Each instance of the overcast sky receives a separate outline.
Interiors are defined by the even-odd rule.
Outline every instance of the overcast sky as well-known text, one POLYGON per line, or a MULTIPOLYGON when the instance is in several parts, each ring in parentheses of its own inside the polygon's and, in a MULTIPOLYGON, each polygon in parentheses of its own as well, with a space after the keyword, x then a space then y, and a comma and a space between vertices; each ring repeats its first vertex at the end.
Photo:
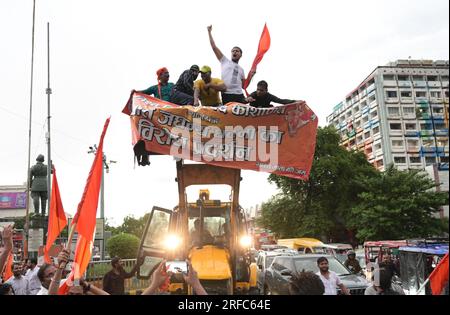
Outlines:
MULTIPOLYGON (((259 0, 239 1, 229 0, 215 6, 209 1, 73 0, 36 0, 34 85, 32 122, 32 165, 40 152, 47 157, 45 137, 47 110, 47 22, 50 22, 51 72, 52 160, 56 166, 65 212, 75 213, 94 156, 87 153, 89 147, 98 141, 105 119, 111 115, 111 122, 105 140, 104 151, 109 159, 118 161, 105 176, 105 214, 111 223, 120 224, 124 216, 132 214, 138 217, 149 211, 153 205, 173 208, 177 201, 177 189, 175 181, 175 164, 171 157, 153 157, 151 167, 134 167, 129 118, 121 112, 132 89, 144 89, 156 83, 155 71, 164 65, 169 69, 173 83, 182 72, 193 64, 212 66, 213 76, 220 77, 220 65, 210 47, 206 27, 212 23, 216 44, 229 57, 232 46, 238 45, 244 50, 240 63, 247 73, 254 58, 263 26, 266 21, 271 35, 271 47, 260 64, 249 90, 254 90, 257 81, 264 79, 269 82, 269 91, 282 98, 304 99, 319 118, 319 125, 323 126, 332 109, 376 67, 398 59, 449 59, 449 2, 445 0, 411 0, 273 1, 259 0)), ((30 73, 31 61, 32 0, 2 1, 0 8, 0 185, 21 184, 26 181, 27 168, 30 73)), ((276 192, 276 188, 267 182, 267 173, 244 171, 241 186, 241 205, 246 208, 265 201, 276 192)), ((220 188, 217 193, 212 190, 212 198, 227 198, 229 193, 220 188)), ((196 193, 192 192, 189 199, 194 200, 196 193)))

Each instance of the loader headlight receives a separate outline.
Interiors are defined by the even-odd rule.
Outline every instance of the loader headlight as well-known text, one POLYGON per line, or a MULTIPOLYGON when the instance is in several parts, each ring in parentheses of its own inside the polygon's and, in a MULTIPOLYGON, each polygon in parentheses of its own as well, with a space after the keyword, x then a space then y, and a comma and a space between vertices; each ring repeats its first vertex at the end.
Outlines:
POLYGON ((239 240, 240 245, 245 248, 246 247, 250 247, 252 243, 252 240, 250 236, 246 235, 242 236, 241 236, 239 240))
POLYGON ((181 243, 181 239, 179 236, 172 234, 170 234, 164 239, 163 244, 165 248, 169 250, 173 250, 179 247, 181 243))

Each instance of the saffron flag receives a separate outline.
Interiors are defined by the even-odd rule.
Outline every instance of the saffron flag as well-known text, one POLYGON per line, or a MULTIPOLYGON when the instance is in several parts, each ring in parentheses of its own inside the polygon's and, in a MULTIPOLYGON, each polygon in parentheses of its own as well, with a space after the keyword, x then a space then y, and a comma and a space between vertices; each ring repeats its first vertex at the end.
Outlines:
POLYGON ((67 220, 65 215, 63 206, 59 190, 56 174, 55 168, 53 168, 53 182, 51 194, 50 206, 48 223, 47 242, 44 249, 44 258, 46 263, 52 263, 49 255, 49 251, 54 242, 58 236, 67 224, 67 220))
POLYGON ((248 87, 253 76, 256 71, 257 66, 262 59, 265 53, 269 50, 270 46, 271 39, 270 36, 269 31, 266 24, 265 23, 263 30, 259 43, 258 48, 257 54, 254 60, 250 71, 245 81, 244 80, 244 85, 243 87, 245 91, 247 87, 248 87))
POLYGON ((448 282, 449 280, 449 265, 448 252, 441 260, 430 275, 429 277, 430 281, 430 285, 432 292, 433 295, 440 295, 443 289, 448 282))
POLYGON ((96 224, 96 216, 102 175, 103 159, 103 140, 109 124, 110 118, 108 118, 105 123, 95 158, 90 171, 82 198, 78 206, 76 214, 72 222, 72 227, 75 223, 78 234, 78 238, 76 246, 74 260, 71 271, 66 282, 59 288, 59 294, 66 294, 69 288, 73 283, 74 279, 80 279, 86 270, 91 257, 92 251, 93 240, 96 224))
POLYGON ((13 261, 13 252, 11 251, 8 256, 6 263, 3 270, 2 277, 5 283, 9 278, 11 278, 13 275, 12 269, 13 261))

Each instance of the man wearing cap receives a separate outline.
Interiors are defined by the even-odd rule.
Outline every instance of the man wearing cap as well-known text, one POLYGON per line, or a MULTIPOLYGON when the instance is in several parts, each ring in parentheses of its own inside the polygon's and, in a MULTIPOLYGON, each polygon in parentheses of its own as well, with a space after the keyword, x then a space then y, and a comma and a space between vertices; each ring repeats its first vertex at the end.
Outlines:
POLYGON ((242 49, 236 46, 232 48, 231 52, 232 56, 231 60, 224 56, 220 49, 216 45, 212 36, 212 25, 207 27, 208 33, 211 46, 217 58, 221 62, 221 67, 222 79, 227 86, 227 90, 222 92, 222 98, 223 104, 230 102, 235 102, 246 103, 246 100, 242 91, 242 88, 245 80, 245 76, 244 71, 242 67, 238 65, 238 63, 242 55, 242 49))
POLYGON ((180 76, 177 82, 172 90, 172 93, 170 98, 170 102, 175 104, 182 105, 192 105, 194 101, 193 97, 194 95, 194 82, 197 78, 199 73, 199 65, 192 65, 189 69, 184 71, 180 76))
POLYGON ((170 101, 170 97, 174 84, 169 82, 168 83, 169 79, 170 76, 167 68, 163 66, 163 68, 158 69, 156 73, 158 81, 158 84, 150 87, 145 90, 139 91, 137 91, 148 95, 152 95, 157 98, 161 99, 165 101, 170 101))
POLYGON ((35 213, 35 214, 39 214, 39 203, 41 206, 41 211, 42 215, 45 215, 47 199, 48 199, 47 176, 47 165, 43 163, 44 161, 44 156, 40 153, 36 159, 37 163, 31 167, 30 172, 30 179, 31 199, 32 197, 35 213))
POLYGON ((203 66, 200 70, 201 75, 201 79, 194 82, 194 106, 198 106, 200 100, 202 106, 212 106, 216 107, 222 104, 220 99, 219 92, 224 92, 227 88, 224 82, 220 79, 216 78, 211 78, 211 68, 208 66, 203 66))

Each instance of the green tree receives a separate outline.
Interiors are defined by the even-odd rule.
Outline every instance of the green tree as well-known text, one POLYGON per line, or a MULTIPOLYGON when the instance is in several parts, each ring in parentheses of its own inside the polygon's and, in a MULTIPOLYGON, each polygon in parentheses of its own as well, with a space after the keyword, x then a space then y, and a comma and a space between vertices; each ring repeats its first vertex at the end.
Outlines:
POLYGON ((111 257, 117 256, 121 258, 126 259, 136 258, 138 249, 139 247, 140 239, 134 235, 129 234, 125 233, 121 233, 112 237, 107 241, 106 248, 111 257))
POLYGON ((262 206, 262 218, 260 222, 266 227, 283 237, 294 237, 307 236, 320 238, 326 240, 332 239, 336 241, 349 241, 352 237, 352 231, 347 229, 347 223, 351 216, 350 210, 356 201, 357 195, 363 189, 358 183, 359 177, 368 177, 378 173, 367 161, 362 153, 347 150, 339 145, 339 135, 333 127, 318 128, 315 155, 308 182, 271 174, 268 181, 275 183, 281 191, 280 195, 275 197, 262 206))
POLYGON ((360 186, 364 187, 364 191, 358 195, 357 205, 351 209, 351 220, 350 225, 357 229, 357 235, 360 240, 401 239, 436 236, 448 231, 448 224, 445 228, 445 223, 435 217, 441 205, 448 204, 448 194, 443 192, 439 193, 431 190, 436 184, 423 172, 418 170, 400 171, 390 165, 386 171, 375 176, 363 178, 360 182, 360 186))

